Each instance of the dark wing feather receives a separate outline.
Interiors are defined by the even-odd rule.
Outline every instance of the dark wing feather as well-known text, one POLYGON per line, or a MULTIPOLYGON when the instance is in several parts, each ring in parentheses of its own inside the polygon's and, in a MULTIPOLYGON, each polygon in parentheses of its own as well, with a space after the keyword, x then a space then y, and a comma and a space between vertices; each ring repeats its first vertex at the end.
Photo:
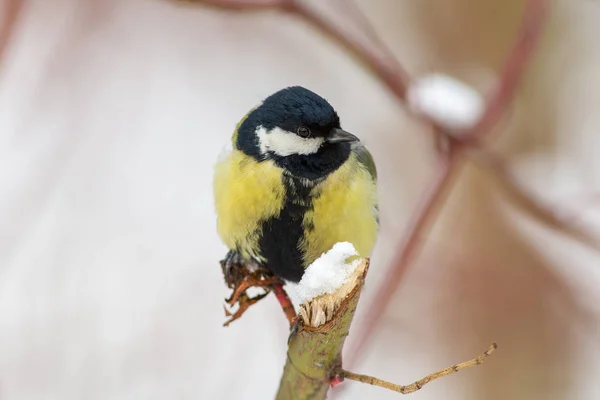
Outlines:
POLYGON ((374 160, 371 154, 363 144, 359 142, 354 144, 353 150, 356 155, 358 162, 362 164, 367 170, 375 182, 377 179, 377 172, 374 160))
MULTIPOLYGON (((353 151, 356 155, 358 162, 365 167, 375 182, 377 181, 377 172, 374 160, 371 154, 362 143, 358 142, 353 145, 353 151)), ((375 217, 378 225, 379 225, 379 208, 377 202, 374 206, 375 217)))

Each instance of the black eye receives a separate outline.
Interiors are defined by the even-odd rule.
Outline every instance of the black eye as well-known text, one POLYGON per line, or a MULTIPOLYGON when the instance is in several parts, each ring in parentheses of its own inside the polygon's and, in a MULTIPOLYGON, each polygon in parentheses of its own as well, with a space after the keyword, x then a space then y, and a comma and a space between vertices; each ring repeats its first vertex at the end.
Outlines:
POLYGON ((304 126, 300 126, 299 128, 298 126, 297 133, 298 135, 304 138, 308 138, 310 136, 311 132, 309 128, 304 126))

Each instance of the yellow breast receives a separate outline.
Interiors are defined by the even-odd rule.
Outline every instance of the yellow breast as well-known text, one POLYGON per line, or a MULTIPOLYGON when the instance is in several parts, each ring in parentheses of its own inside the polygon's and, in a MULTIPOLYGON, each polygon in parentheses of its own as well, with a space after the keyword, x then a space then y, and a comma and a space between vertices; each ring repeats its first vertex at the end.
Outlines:
POLYGON ((227 159, 217 164, 215 172, 214 185, 215 204, 218 218, 217 225, 219 234, 227 246, 231 249, 239 249, 244 257, 259 257, 258 241, 262 221, 279 214, 285 197, 285 190, 282 180, 282 170, 271 161, 258 162, 238 150, 233 150, 227 159))
POLYGON ((313 208, 305 214, 303 224, 306 228, 301 246, 304 252, 304 263, 306 267, 322 254, 332 248, 335 243, 345 241, 351 242, 362 257, 368 257, 373 249, 378 231, 377 213, 376 209, 377 199, 377 192, 376 185, 368 171, 357 160, 353 153, 348 161, 313 189, 313 208))

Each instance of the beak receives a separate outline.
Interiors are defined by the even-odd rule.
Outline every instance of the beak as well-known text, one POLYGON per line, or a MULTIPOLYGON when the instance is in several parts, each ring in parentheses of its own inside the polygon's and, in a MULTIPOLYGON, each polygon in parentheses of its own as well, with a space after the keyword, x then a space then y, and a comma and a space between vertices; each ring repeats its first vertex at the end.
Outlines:
POLYGON ((326 138, 327 143, 334 143, 353 142, 361 140, 354 135, 340 128, 334 128, 326 138))

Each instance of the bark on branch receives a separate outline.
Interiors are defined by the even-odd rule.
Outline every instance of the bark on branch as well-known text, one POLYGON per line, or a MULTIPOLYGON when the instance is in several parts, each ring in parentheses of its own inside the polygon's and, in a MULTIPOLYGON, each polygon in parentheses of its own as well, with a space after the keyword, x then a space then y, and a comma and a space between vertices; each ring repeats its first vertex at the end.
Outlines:
POLYGON ((340 371, 342 363, 341 354, 345 339, 348 335, 367 272, 369 263, 369 259, 363 259, 350 279, 333 294, 327 294, 317 297, 310 302, 301 304, 296 332, 292 332, 289 340, 287 358, 276 399, 281 400, 293 400, 324 399, 333 379, 340 371))

